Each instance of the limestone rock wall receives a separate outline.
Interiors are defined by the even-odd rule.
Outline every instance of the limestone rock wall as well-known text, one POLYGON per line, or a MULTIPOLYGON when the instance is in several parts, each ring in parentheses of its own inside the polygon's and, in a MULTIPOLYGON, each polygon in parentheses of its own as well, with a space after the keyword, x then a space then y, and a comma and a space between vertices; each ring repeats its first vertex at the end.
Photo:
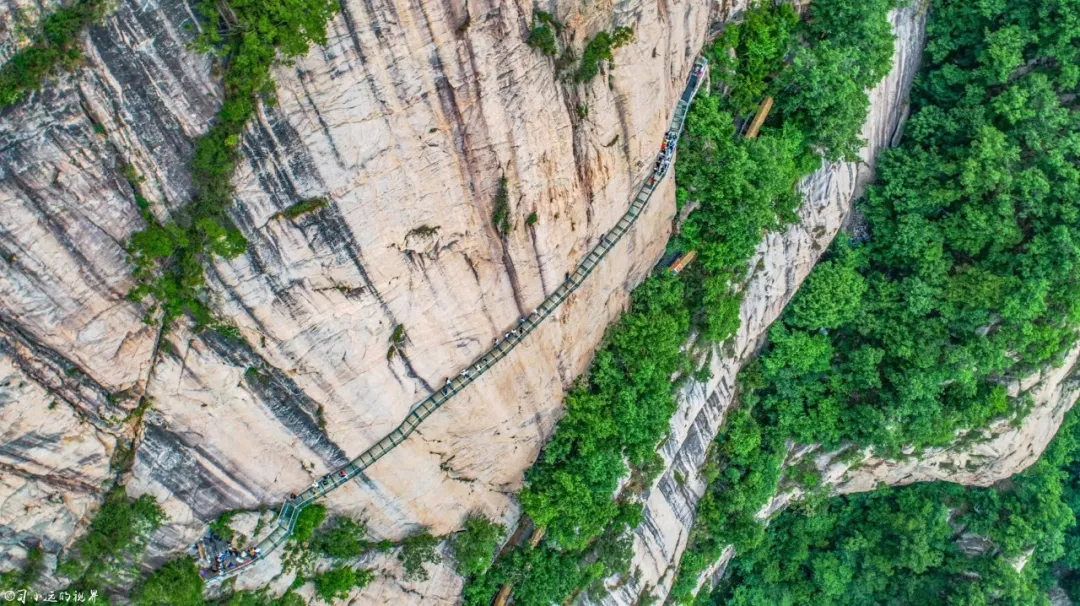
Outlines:
MULTIPOLYGON (((222 511, 272 506, 328 469, 362 451, 402 420, 412 404, 465 365, 561 282, 564 274, 616 221, 647 174, 694 57, 705 39, 713 4, 688 0, 577 3, 561 0, 541 5, 565 23, 578 53, 591 36, 617 26, 634 26, 636 40, 616 52, 616 67, 587 85, 574 85, 555 73, 553 62, 525 45, 532 5, 490 1, 343 0, 326 46, 275 72, 277 104, 263 107, 243 138, 233 217, 251 244, 246 256, 209 267, 210 298, 220 318, 240 329, 240 342, 180 326, 164 335, 125 294, 133 287, 123 243, 143 225, 128 178, 134 176, 162 220, 192 197, 189 163, 195 137, 206 131, 221 102, 220 81, 209 60, 188 50, 200 27, 192 1, 125 1, 84 39, 86 66, 0 113, 0 394, 5 465, 0 512, 0 568, 21 558, 20 541, 38 535, 49 519, 48 548, 58 549, 74 540, 100 501, 118 439, 134 438, 124 422, 142 396, 152 398, 128 487, 130 494, 155 494, 171 518, 148 550, 155 561, 183 549, 222 511), (503 237, 491 225, 500 178, 507 180, 512 229, 503 237), (316 195, 328 199, 329 207, 293 220, 278 218, 279 210, 316 195), (404 326, 404 343, 388 357, 394 327, 404 326), (33 500, 33 518, 22 511, 33 500)), ((518 516, 512 495, 558 418, 565 386, 585 368, 606 327, 662 252, 675 208, 671 179, 662 186, 634 230, 544 327, 359 481, 327 501, 332 511, 364 516, 375 537, 399 538, 421 526, 448 533, 473 509, 510 522, 518 516)), ((19 44, 11 27, 0 30, 0 44, 19 44)))

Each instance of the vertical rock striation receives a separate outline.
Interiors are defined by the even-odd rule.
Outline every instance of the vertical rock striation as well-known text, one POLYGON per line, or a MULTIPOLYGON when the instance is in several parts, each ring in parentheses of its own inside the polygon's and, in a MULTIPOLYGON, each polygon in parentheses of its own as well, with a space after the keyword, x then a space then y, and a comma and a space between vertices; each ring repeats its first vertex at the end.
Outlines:
MULTIPOLYGON (((0 450, 23 455, 26 481, 40 486, 58 470, 79 470, 67 504, 41 499, 39 519, 65 520, 48 529, 52 547, 70 544, 99 502, 120 428, 140 396, 152 398, 128 490, 157 496, 171 518, 150 547, 157 559, 183 547, 223 510, 273 505, 327 469, 366 448, 402 419, 413 403, 456 372, 542 299, 624 211, 650 166, 690 66, 705 37, 712 6, 694 1, 558 3, 543 6, 567 25, 567 41, 579 51, 598 32, 632 25, 636 40, 616 52, 616 66, 586 85, 574 84, 547 58, 524 44, 534 10, 528 5, 498 2, 343 0, 326 46, 276 71, 276 104, 263 106, 244 137, 232 216, 252 245, 244 257, 209 267, 209 297, 220 319, 239 328, 240 341, 179 326, 163 335, 144 309, 125 298, 132 285, 123 243, 142 226, 133 185, 151 202, 151 211, 163 221, 190 200, 193 139, 207 129, 221 103, 220 85, 209 60, 188 50, 200 27, 193 1, 123 2, 84 38, 86 65, 75 74, 58 77, 25 102, 0 111, 0 340, 7 379, 0 387, 1 414, 12 419, 0 450), (501 235, 492 225, 496 192, 506 178, 512 229, 501 235), (313 196, 328 199, 326 208, 288 220, 279 211, 313 196), (38 421, 69 414, 42 434, 38 421), (389 353, 396 326, 404 335, 389 353)), ((364 516, 377 537, 399 538, 419 526, 447 533, 474 509, 508 521, 518 515, 512 495, 559 416, 565 386, 585 368, 606 327, 662 252, 675 206, 670 179, 657 193, 634 231, 546 326, 355 485, 332 496, 331 510, 364 516)), ((41 526, 28 520, 8 525, 6 559, 21 558, 13 543, 41 526)), ((0 519, 15 520, 20 500, 0 504, 0 519)), ((30 491, 11 479, 10 491, 30 491)))

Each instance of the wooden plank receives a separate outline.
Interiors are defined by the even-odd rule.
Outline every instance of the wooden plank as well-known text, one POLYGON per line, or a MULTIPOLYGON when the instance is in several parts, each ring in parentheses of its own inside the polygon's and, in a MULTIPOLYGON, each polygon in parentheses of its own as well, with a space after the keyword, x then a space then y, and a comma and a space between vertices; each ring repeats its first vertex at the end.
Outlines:
POLYGON ((747 139, 755 139, 758 135, 773 106, 774 102, 773 97, 766 97, 760 106, 744 138, 747 139))

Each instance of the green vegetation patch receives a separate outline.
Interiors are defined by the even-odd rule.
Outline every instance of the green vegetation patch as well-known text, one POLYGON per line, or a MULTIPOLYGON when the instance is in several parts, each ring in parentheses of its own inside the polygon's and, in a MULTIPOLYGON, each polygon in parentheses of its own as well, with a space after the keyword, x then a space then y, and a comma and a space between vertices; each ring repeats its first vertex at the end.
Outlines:
POLYGON ((713 593, 711 603, 738 606, 757 604, 939 604, 1046 604, 1046 592, 1057 583, 1077 597, 1075 580, 1080 570, 1079 534, 1074 519, 1080 511, 1080 435, 1077 412, 1071 412, 1040 461, 1021 474, 992 488, 972 488, 941 482, 803 503, 789 509, 772 522, 758 544, 739 551, 724 582, 713 593), (985 553, 966 553, 960 547, 958 529, 988 541, 990 547, 985 553), (1019 573, 1012 564, 1026 557, 1028 562, 1019 573))
POLYGON ((297 218, 303 215, 312 213, 327 206, 328 202, 326 198, 316 197, 296 203, 288 207, 279 213, 280 216, 292 220, 297 218))
POLYGON ((162 524, 166 517, 154 498, 148 495, 141 496, 136 499, 129 498, 121 485, 108 493, 103 504, 92 520, 86 534, 73 545, 66 559, 58 566, 58 573, 75 581, 74 585, 101 585, 135 565, 144 548, 147 537, 162 524))
POLYGON ((669 418, 676 408, 671 377, 688 366, 681 348, 690 329, 690 314, 685 307, 683 283, 664 272, 646 281, 634 293, 631 308, 608 333, 605 343, 598 352, 588 377, 577 384, 566 397, 566 413, 540 458, 526 474, 527 485, 520 495, 521 505, 537 526, 547 528, 547 537, 561 547, 574 551, 581 551, 603 532, 619 511, 620 504, 612 498, 620 481, 632 468, 647 474, 660 463, 654 448, 667 430, 669 418))
POLYGON ((323 523, 326 520, 327 512, 325 505, 319 504, 312 504, 302 509, 298 515, 295 522, 293 534, 291 536, 291 541, 298 544, 303 544, 308 542, 313 537, 315 532, 323 523))
POLYGON ((411 580, 422 581, 427 579, 429 575, 424 565, 428 563, 437 563, 441 561, 441 557, 437 552, 439 540, 427 532, 421 532, 403 540, 397 555, 398 560, 402 563, 406 578, 411 580))
POLYGON ((328 527, 315 534, 310 547, 325 556, 337 559, 350 559, 357 558, 370 548, 370 544, 366 540, 366 525, 346 517, 335 517, 328 527))
POLYGON ((168 562, 137 584, 132 594, 132 603, 138 606, 201 606, 205 603, 202 597, 204 582, 194 561, 188 557, 182 557, 168 562))
POLYGON ((62 71, 70 70, 80 64, 83 56, 79 46, 81 34, 87 26, 100 20, 108 6, 106 0, 78 0, 72 4, 44 17, 39 25, 39 31, 29 45, 18 51, 0 68, 0 108, 13 105, 41 87, 44 80, 62 71))
POLYGON ((555 58, 559 51, 557 40, 557 36, 562 33, 564 26, 549 13, 536 9, 533 16, 533 26, 526 40, 527 45, 536 49, 544 54, 555 58))
MULTIPOLYGON (((1057 363, 1075 342, 1080 307, 1071 293, 1080 252, 1074 217, 1080 209, 1080 159, 1075 142, 1078 113, 1062 105, 1080 81, 1076 8, 1005 2, 976 7, 962 2, 939 0, 931 11, 924 69, 916 83, 904 143, 880 156, 877 182, 859 204, 870 234, 868 241, 835 244, 769 334, 769 342, 759 361, 741 373, 740 406, 718 441, 720 472, 699 505, 699 516, 672 592, 674 601, 687 601, 698 574, 730 543, 752 563, 766 533, 750 517, 775 490, 788 439, 832 449, 845 445, 870 446, 884 456, 953 442, 961 431, 972 428, 971 441, 987 423, 1003 417, 1017 421, 1031 403, 1008 397, 1004 387, 1011 379, 1057 363)), ((777 558, 748 573, 755 587, 739 589, 748 600, 764 585, 811 602, 828 602, 837 590, 860 596, 844 579, 861 579, 867 591, 907 595, 895 587, 851 569, 852 555, 822 555, 818 593, 788 584, 790 577, 777 577, 777 558)), ((911 492, 930 536, 941 538, 935 522, 942 501, 968 502, 977 494, 924 493, 922 487, 911 492)), ((880 31, 866 19, 853 19, 843 3, 813 4, 811 35, 822 38, 817 28, 831 20, 857 23, 857 31, 880 31)), ((930 591, 922 583, 955 582, 956 563, 943 543, 930 550, 932 562, 954 562, 910 583, 910 591, 930 591)), ((860 52, 884 52, 884 43, 838 31, 827 52, 847 46, 860 52)), ((1039 515, 1057 516, 1060 509, 1051 480, 1038 487, 1022 503, 1044 493, 1039 515)), ((859 523, 841 516, 835 526, 828 515, 805 521, 822 527, 797 532, 819 537, 859 523)), ((983 531, 1008 553, 1041 541, 1029 538, 1015 542, 983 523, 983 531)), ((886 520, 893 495, 852 501, 863 507, 880 507, 886 520)), ((884 73, 886 63, 868 54, 856 74, 884 73)), ((1027 511, 1028 505, 978 502, 979 511, 1027 511)), ((1011 579, 983 570, 991 594, 1011 579)), ((1022 487, 1001 486, 993 498, 1014 499, 1022 487)), ((983 590, 958 584, 948 589, 964 597, 983 590)), ((1045 522, 1045 536, 1057 537, 1056 522, 1045 522)), ((790 555, 789 547, 765 543, 766 548, 790 555)), ((1003 567, 1000 558, 985 565, 1003 567)))
POLYGON ((781 323, 773 328, 761 364, 763 384, 757 392, 764 416, 800 442, 834 447, 850 442, 894 454, 910 444, 918 448, 952 443, 959 429, 985 426, 990 420, 1012 414, 1017 404, 1006 397, 1003 385, 1011 379, 1059 362, 1076 340, 1080 301, 1072 293, 1080 251, 1080 226, 1068 218, 1080 212, 1080 164, 1074 139, 1080 123, 1077 113, 1062 105, 1060 98, 1076 88, 1080 71, 1057 56, 1063 45, 1080 47, 1080 33, 1064 25, 1078 17, 1073 9, 1020 8, 1005 2, 1000 10, 975 10, 944 0, 932 11, 926 66, 913 95, 913 113, 901 145, 882 154, 876 184, 859 204, 868 224, 870 239, 851 248, 839 243, 806 283, 781 323), (1043 27, 1036 34, 1017 36, 1018 27, 1038 15, 1043 27))
POLYGON ((452 539, 451 547, 459 574, 465 577, 480 575, 487 571, 494 559, 496 550, 504 537, 506 529, 500 525, 479 514, 473 514, 466 519, 463 530, 452 539))
POLYGON ((599 73, 602 62, 606 61, 610 63, 614 61, 613 51, 633 40, 634 32, 631 27, 617 27, 611 32, 600 32, 585 45, 575 78, 578 82, 585 83, 589 82, 599 73))
POLYGON ((213 522, 209 526, 209 531, 217 537, 226 542, 231 542, 235 533, 229 525, 237 513, 233 511, 228 511, 223 513, 213 522))
POLYGON ((329 604, 337 600, 346 598, 352 590, 365 587, 374 579, 374 574, 370 570, 352 568, 347 566, 337 566, 316 576, 313 580, 317 595, 329 604))
MULTIPOLYGON (((135 302, 150 298, 163 313, 165 326, 186 313, 201 327, 211 323, 211 313, 200 297, 205 284, 204 266, 214 254, 231 260, 246 251, 246 240, 226 214, 233 197, 232 175, 239 157, 239 143, 248 120, 254 115, 260 98, 270 99, 273 92, 270 69, 279 55, 286 60, 305 54, 311 44, 326 44, 326 23, 337 10, 337 3, 330 0, 229 0, 220 5, 207 1, 199 5, 200 12, 206 21, 198 47, 219 57, 223 65, 225 98, 216 120, 208 132, 197 139, 192 167, 195 198, 164 225, 151 220, 146 229, 133 235, 127 246, 134 268, 134 276, 140 284, 128 294, 135 302), (228 16, 222 17, 219 8, 228 16)), ((313 201, 306 201, 282 211, 291 218, 319 208, 313 201)))
POLYGON ((555 33, 551 27, 547 25, 540 24, 535 26, 531 31, 526 41, 527 45, 536 49, 542 53, 553 57, 558 54, 558 48, 555 33))
POLYGON ((501 177, 499 182, 495 200, 493 205, 492 220, 493 225, 500 236, 504 236, 508 234, 512 226, 511 219, 511 213, 509 203, 509 193, 507 185, 507 178, 501 177))

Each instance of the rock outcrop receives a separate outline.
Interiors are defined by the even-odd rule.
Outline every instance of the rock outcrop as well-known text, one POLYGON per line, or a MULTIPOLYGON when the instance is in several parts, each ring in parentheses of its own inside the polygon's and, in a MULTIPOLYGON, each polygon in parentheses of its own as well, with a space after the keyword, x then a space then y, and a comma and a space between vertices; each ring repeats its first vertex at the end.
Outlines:
MULTIPOLYGON (((1022 420, 1000 419, 983 429, 960 434, 951 446, 931 449, 894 459, 875 456, 872 451, 833 453, 822 453, 813 447, 802 447, 792 452, 788 459, 789 466, 811 456, 825 486, 829 486, 833 494, 847 494, 871 491, 882 485, 901 486, 917 482, 947 481, 965 485, 986 487, 1008 478, 1034 464, 1056 434, 1065 416, 1080 395, 1080 387, 1074 375, 1080 355, 1080 346, 1069 352, 1059 364, 1010 385, 1010 395, 1014 398, 1024 394, 1030 397, 1031 408, 1022 420)), ((759 514, 763 520, 803 496, 803 490, 796 485, 781 490, 759 514)))
MULTIPOLYGON (((242 140, 233 218, 251 243, 247 255, 209 267, 209 296, 218 317, 240 329, 240 341, 179 326, 164 335, 126 295, 133 285, 123 243, 143 226, 131 187, 134 180, 161 220, 190 201, 193 138, 206 131, 221 102, 220 84, 209 59, 188 50, 200 27, 193 4, 180 0, 123 3, 83 41, 87 65, 0 114, 0 349, 3 353, 4 450, 23 458, 2 487, 3 559, 19 559, 19 540, 40 534, 41 520, 54 520, 47 535, 51 549, 69 545, 100 501, 117 441, 134 437, 123 423, 143 396, 152 399, 127 489, 155 495, 171 518, 149 547, 154 560, 184 548, 222 511, 272 506, 332 466, 366 449, 403 418, 412 404, 456 372, 545 296, 622 213, 650 168, 674 105, 716 7, 700 2, 554 3, 546 8, 567 24, 567 41, 579 51, 596 32, 634 26, 635 40, 616 52, 616 66, 585 86, 566 82, 549 59, 524 44, 533 8, 503 2, 342 2, 327 45, 274 72, 277 104, 263 106, 242 140), (512 227, 504 237, 491 225, 496 193, 506 178, 512 227), (278 212, 312 196, 328 199, 327 208, 290 220, 278 212), (25 516, 21 504, 50 489, 49 479, 66 482, 66 500, 35 499, 35 517, 25 516), (405 335, 390 355, 392 334, 400 325, 405 335)), ((511 356, 437 415, 354 486, 340 490, 327 502, 332 511, 363 516, 376 537, 398 538, 420 527, 447 533, 474 509, 509 522, 518 516, 513 495, 558 418, 565 386, 585 368, 606 327, 663 251, 675 209, 671 179, 658 190, 639 224, 560 311, 511 356)), ((9 27, 0 43, 19 44, 9 27)))

